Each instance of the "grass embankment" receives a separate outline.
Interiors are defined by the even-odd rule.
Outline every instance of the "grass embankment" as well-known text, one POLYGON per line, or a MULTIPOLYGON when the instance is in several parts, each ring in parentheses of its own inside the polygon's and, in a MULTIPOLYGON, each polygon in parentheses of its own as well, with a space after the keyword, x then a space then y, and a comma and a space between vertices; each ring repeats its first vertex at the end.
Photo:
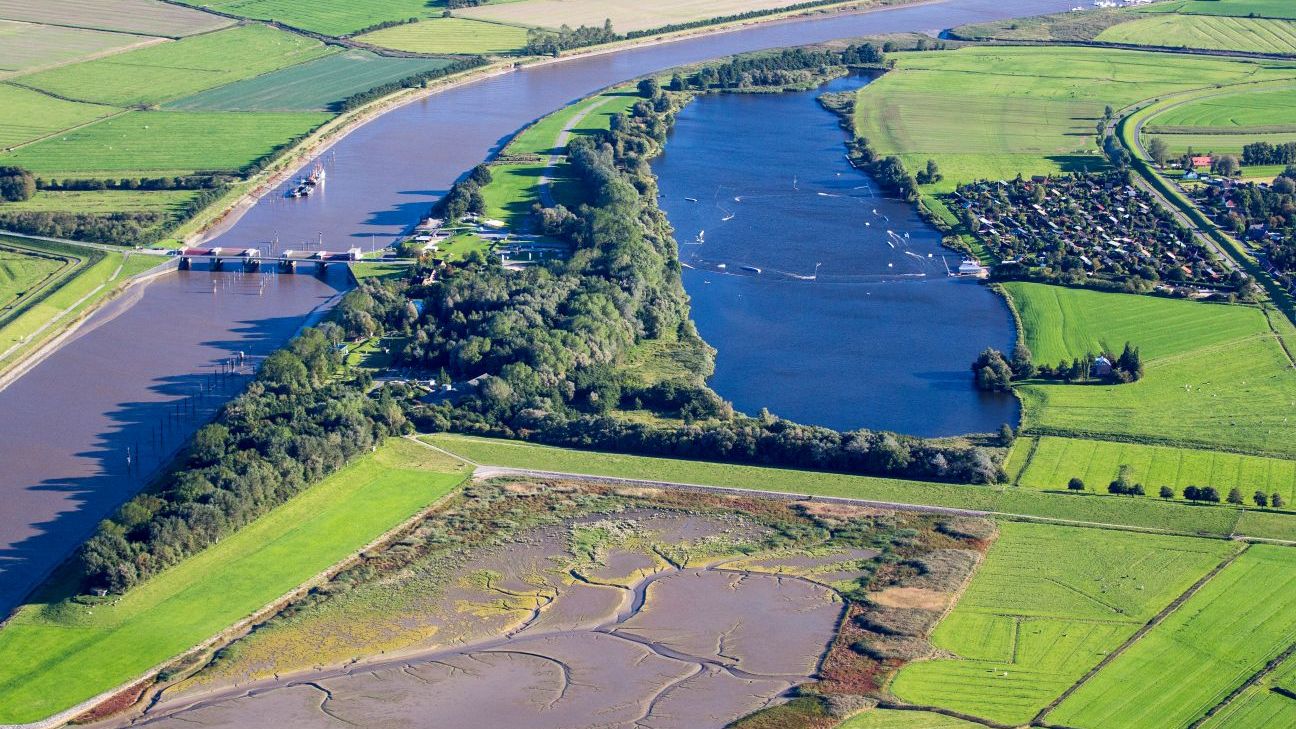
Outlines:
POLYGON ((1296 550, 1257 544, 1218 574, 1171 615, 1082 686, 1047 717, 1047 722, 1096 729, 1131 729, 1150 726, 1173 728, 1189 726, 1296 641, 1296 550))
POLYGON ((978 729, 982 725, 939 714, 929 712, 874 709, 865 712, 839 725, 837 729, 978 729))
POLYGON ((57 278, 67 274, 80 263, 78 259, 52 254, 45 254, 29 249, 3 246, 4 239, 0 239, 0 317, 5 316, 21 299, 34 293, 57 278))
POLYGON ((40 720, 126 682, 220 633, 342 560, 450 492, 467 474, 462 464, 416 444, 397 439, 341 470, 233 535, 122 596, 99 600, 71 599, 58 579, 45 589, 51 592, 22 607, 0 631, 0 723, 20 723, 40 720))
POLYGON ((383 22, 401 21, 413 17, 424 17, 434 14, 440 15, 444 9, 444 3, 425 0, 373 0, 338 2, 320 2, 316 0, 176 0, 182 3, 240 17, 262 20, 274 20, 289 26, 325 35, 340 36, 355 32, 383 22))
POLYGON ((1033 524, 1004 523, 1001 533, 958 604, 932 634, 932 644, 959 657, 912 663, 902 668, 890 687, 899 699, 919 705, 934 705, 1006 724, 1024 724, 1229 554, 1237 546, 1218 541, 1033 524))
POLYGON ((1135 383, 1120 385, 1072 385, 1053 383, 1029 383, 1019 387, 1024 406, 1023 426, 1026 431, 1058 435, 1091 436, 1296 458, 1296 424, 1290 417, 1296 398, 1296 373, 1262 311, 1252 307, 1204 303, 1013 282, 1004 285, 1020 313, 1026 338, 1037 362, 1051 364, 1102 351, 1119 353, 1126 341, 1140 348, 1146 375, 1135 383))
POLYGON ((1227 536, 1235 533, 1256 537, 1296 540, 1296 515, 1282 513, 1262 514, 1225 507, 1194 506, 1157 499, 1046 493, 1033 490, 945 484, 708 462, 614 454, 551 447, 520 442, 450 434, 425 435, 426 441, 479 464, 610 477, 685 483, 816 496, 826 496, 978 510, 1042 518, 1100 523, 1189 534, 1227 536))
POLYGON ((517 25, 452 17, 422 20, 418 22, 384 29, 358 36, 356 40, 402 51, 436 54, 479 54, 488 55, 511 54, 521 51, 527 43, 528 28, 517 25))

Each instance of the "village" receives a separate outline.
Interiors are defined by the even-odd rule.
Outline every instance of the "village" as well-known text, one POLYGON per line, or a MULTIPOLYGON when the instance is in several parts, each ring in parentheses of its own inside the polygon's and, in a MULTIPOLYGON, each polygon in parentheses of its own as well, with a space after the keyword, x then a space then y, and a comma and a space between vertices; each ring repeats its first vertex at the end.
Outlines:
POLYGON ((1184 190, 1205 214, 1226 230, 1233 232, 1247 245, 1269 274, 1296 296, 1296 213, 1296 168, 1289 168, 1271 183, 1262 181, 1240 181, 1225 177, 1203 177, 1190 172, 1196 183, 1181 184, 1184 190))
POLYGON ((1208 295, 1229 288, 1225 266, 1192 240, 1192 234, 1156 203, 1149 194, 1130 185, 1122 172, 1082 173, 1057 177, 1038 176, 1007 181, 980 181, 958 187, 951 197, 964 223, 999 262, 992 271, 997 278, 1031 277, 1062 280, 1072 283, 1101 282, 1134 290, 1189 296, 1208 295))
POLYGON ((451 222, 430 216, 415 226, 409 237, 394 248, 399 254, 411 257, 429 256, 438 262, 451 263, 461 260, 476 251, 483 255, 494 255, 505 268, 518 269, 566 257, 571 253, 568 244, 537 234, 511 232, 505 222, 486 218, 471 212, 451 222))

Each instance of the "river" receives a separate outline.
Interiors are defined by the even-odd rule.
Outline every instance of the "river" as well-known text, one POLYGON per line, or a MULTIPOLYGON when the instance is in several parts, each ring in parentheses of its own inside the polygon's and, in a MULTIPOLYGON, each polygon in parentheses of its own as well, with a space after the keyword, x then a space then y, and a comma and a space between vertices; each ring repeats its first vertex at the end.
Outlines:
POLYGON ((1002 423, 1017 423, 1017 401, 1010 395, 982 393, 973 388, 969 364, 986 345, 1010 350, 1014 327, 1010 312, 1001 298, 975 281, 947 277, 948 266, 957 269, 961 258, 940 246, 940 234, 917 215, 914 205, 886 195, 845 160, 844 133, 833 115, 817 103, 819 93, 859 89, 870 79, 856 76, 836 80, 817 90, 782 94, 731 94, 700 97, 680 113, 664 154, 653 163, 662 191, 662 205, 676 231, 693 317, 703 338, 718 351, 712 388, 750 414, 764 407, 793 420, 847 430, 864 426, 932 437, 994 430, 1002 423))
MULTIPOLYGON (((140 488, 141 478, 124 473, 124 452, 171 416, 176 439, 201 420, 168 415, 217 363, 235 351, 265 352, 284 342, 312 310, 336 294, 342 284, 298 276, 273 277, 265 290, 218 296, 227 283, 236 288, 257 279, 216 273, 217 297, 211 293, 211 273, 194 272, 163 275, 93 315, 75 339, 0 392, 0 584, 0 615, 6 614, 114 508, 140 488)), ((327 249, 385 243, 414 222, 458 176, 487 156, 524 124, 601 88, 653 71, 734 53, 885 32, 935 31, 963 23, 1065 10, 1073 0, 952 0, 861 14, 831 14, 768 24, 526 68, 451 88, 386 113, 352 132, 325 154, 329 175, 324 193, 291 203, 273 191, 214 239, 221 246, 261 245, 277 240, 281 248, 322 241, 327 249)), ((229 386, 202 399, 206 412, 234 392, 229 386)), ((147 464, 149 449, 140 443, 147 464)))

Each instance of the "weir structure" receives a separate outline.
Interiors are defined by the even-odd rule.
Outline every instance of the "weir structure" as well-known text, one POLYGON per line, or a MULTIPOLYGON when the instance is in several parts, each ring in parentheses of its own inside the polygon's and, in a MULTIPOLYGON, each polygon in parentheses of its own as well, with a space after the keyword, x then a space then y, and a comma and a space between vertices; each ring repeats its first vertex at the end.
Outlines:
POLYGON ((286 250, 277 256, 264 256, 258 248, 211 247, 213 248, 185 248, 176 253, 179 260, 179 269, 188 270, 194 261, 210 261, 215 270, 221 270, 227 261, 236 262, 246 270, 255 270, 264 264, 276 264, 281 271, 290 272, 296 271, 298 264, 313 263, 318 273, 324 272, 330 263, 346 263, 361 260, 362 250, 356 246, 345 251, 304 251, 286 250))

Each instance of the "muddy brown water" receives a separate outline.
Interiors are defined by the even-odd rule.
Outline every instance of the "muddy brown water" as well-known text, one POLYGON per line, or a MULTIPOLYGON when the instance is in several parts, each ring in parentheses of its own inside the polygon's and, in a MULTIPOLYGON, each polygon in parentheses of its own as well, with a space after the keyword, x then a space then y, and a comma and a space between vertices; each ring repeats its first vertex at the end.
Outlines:
MULTIPOLYGON (((146 468, 155 462, 146 443, 150 429, 170 417, 172 445, 202 422, 170 415, 219 360, 238 350, 263 354, 284 342, 312 309, 323 303, 343 285, 301 276, 278 278, 264 295, 211 296, 212 279, 222 289, 239 274, 194 272, 163 277, 92 316, 83 334, 0 392, 0 616, 8 613, 51 568, 67 557, 101 519, 140 488, 142 479, 125 475, 124 450, 139 441, 146 468)), ((450 89, 382 115, 345 137, 323 156, 329 172, 324 191, 305 200, 285 200, 277 189, 213 239, 218 245, 301 248, 322 242, 327 249, 385 244, 416 221, 458 176, 497 149, 510 135, 530 121, 601 88, 648 72, 734 53, 885 32, 934 31, 963 23, 1065 10, 1073 0, 952 0, 861 14, 833 14, 761 25, 519 70, 450 89)), ((207 397, 200 412, 208 414, 237 388, 230 386, 207 397)))

